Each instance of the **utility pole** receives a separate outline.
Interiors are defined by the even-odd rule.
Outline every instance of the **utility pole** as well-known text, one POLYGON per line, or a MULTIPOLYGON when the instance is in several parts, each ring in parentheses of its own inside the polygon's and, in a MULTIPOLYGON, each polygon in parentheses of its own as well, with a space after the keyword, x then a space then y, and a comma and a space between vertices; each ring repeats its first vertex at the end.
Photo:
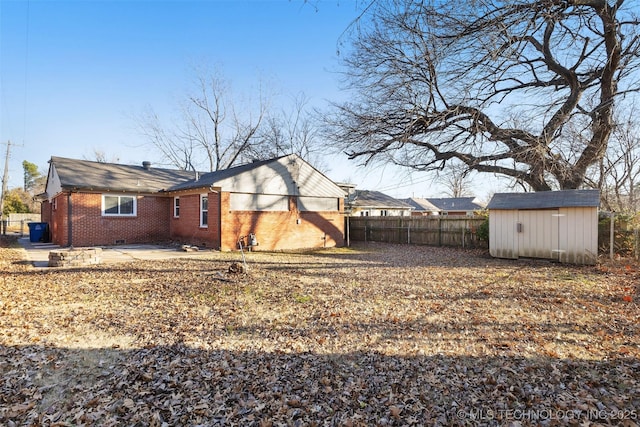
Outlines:
POLYGON ((4 218, 3 217, 4 207, 4 203, 7 191, 8 183, 8 173, 9 169, 8 167, 10 155, 10 150, 11 142, 8 140, 4 168, 4 172, 2 180, 2 192, 0 196, 0 219, 4 218))

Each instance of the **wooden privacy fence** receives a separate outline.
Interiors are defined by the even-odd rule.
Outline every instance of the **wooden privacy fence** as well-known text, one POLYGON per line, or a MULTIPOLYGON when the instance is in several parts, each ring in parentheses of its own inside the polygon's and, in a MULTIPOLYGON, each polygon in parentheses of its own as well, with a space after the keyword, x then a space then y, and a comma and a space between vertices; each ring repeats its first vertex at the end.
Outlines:
POLYGON ((346 217, 346 228, 349 234, 349 241, 363 241, 412 244, 419 244, 437 246, 454 246, 466 248, 488 248, 488 242, 481 240, 477 237, 477 229, 486 220, 482 218, 451 217, 346 217))

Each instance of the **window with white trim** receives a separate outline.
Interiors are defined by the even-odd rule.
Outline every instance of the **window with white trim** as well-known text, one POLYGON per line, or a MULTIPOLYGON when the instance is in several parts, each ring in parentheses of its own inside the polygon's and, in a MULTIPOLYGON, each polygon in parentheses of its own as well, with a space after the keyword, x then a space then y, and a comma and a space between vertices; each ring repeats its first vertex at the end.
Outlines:
POLYGON ((180 198, 178 197, 174 197, 173 202, 173 215, 176 219, 177 218, 180 216, 180 198))
POLYGON ((208 225, 208 195, 203 193, 200 197, 200 227, 207 227, 208 225))
POLYGON ((102 216, 136 216, 137 212, 137 200, 135 196, 127 195, 106 195, 102 195, 102 216))

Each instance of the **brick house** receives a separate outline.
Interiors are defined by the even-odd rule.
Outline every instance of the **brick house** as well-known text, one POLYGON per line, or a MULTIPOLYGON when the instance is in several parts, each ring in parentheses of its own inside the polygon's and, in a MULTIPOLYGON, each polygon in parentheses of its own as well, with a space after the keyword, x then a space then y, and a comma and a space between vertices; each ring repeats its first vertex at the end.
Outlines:
POLYGON ((324 175, 295 154, 256 162, 210 173, 201 173, 155 168, 148 161, 139 166, 104 163, 56 157, 51 158, 42 206, 42 222, 48 223, 51 241, 59 245, 76 247, 140 243, 173 242, 223 250, 237 250, 240 237, 247 244, 249 234, 255 234, 258 244, 254 250, 279 250, 342 246, 344 242, 344 191, 324 175))

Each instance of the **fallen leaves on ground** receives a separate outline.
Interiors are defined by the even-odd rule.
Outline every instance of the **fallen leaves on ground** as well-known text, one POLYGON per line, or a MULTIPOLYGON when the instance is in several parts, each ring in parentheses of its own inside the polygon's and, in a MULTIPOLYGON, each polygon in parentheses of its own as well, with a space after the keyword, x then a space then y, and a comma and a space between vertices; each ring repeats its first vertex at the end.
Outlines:
POLYGON ((638 307, 638 269, 610 264, 591 267, 558 265, 543 261, 513 261, 492 259, 483 251, 385 244, 360 244, 353 248, 289 254, 247 253, 247 274, 229 274, 229 264, 239 261, 236 253, 214 253, 196 258, 138 262, 76 268, 36 269, 23 261, 20 248, 0 247, 0 423, 4 425, 270 425, 637 425, 640 405, 640 311, 638 307))

